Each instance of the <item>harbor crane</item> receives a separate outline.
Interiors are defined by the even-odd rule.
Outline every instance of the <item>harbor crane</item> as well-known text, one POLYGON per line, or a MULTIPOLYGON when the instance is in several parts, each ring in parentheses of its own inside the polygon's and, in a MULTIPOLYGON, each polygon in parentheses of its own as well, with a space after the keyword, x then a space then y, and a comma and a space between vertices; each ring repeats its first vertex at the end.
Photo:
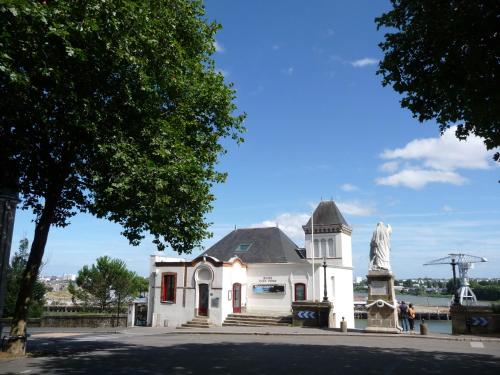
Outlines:
POLYGON ((467 304, 477 304, 477 299, 470 286, 468 279, 468 271, 474 267, 474 263, 488 262, 486 258, 460 253, 451 253, 449 256, 437 259, 424 264, 425 265, 430 265, 449 264, 452 266, 453 274, 453 279, 455 294, 454 293, 453 303, 462 305, 467 304), (460 283, 459 287, 457 289, 456 274, 456 266, 458 266, 460 283))

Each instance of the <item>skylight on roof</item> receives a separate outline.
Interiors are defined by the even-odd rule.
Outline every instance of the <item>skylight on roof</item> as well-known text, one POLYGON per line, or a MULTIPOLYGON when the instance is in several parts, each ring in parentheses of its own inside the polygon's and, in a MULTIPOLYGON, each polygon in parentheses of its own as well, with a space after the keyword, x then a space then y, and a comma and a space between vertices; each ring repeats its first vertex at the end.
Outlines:
POLYGON ((235 250, 237 252, 244 252, 248 251, 251 246, 251 243, 240 243, 235 250))

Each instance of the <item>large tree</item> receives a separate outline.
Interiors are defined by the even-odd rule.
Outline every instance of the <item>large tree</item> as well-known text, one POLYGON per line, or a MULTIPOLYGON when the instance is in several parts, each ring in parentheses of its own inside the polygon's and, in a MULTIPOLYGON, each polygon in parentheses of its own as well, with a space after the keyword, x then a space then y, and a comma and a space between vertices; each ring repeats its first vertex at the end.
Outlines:
MULTIPOLYGON (((225 175, 215 169, 219 155, 225 151, 220 140, 228 136, 240 142, 242 115, 235 115, 234 91, 215 70, 213 58, 215 34, 220 25, 206 21, 201 1, 179 0, 85 0, 65 1, 1 0, 0 5, 0 146, 0 188, 18 191, 22 199, 22 208, 33 210, 36 216, 35 233, 16 306, 11 335, 25 335, 27 308, 42 259, 50 227, 68 225, 68 219, 78 212, 87 212, 123 225, 123 235, 135 246, 149 233, 159 250, 169 246, 177 252, 188 252, 210 233, 204 216, 211 208, 213 184, 224 181, 225 175)), ((24 349, 20 340, 11 343, 8 351, 19 352, 24 349)))
MULTIPOLYGON (((415 117, 421 122, 432 119, 436 120, 442 132, 453 125, 457 125, 456 137, 463 139, 472 134, 482 137, 488 149, 493 149, 500 146, 500 20, 500 2, 495 0, 455 0, 439 1, 417 0, 391 0, 392 9, 375 20, 379 28, 386 28, 385 40, 379 45, 385 54, 377 72, 383 76, 383 85, 392 85, 397 92, 403 95, 401 106, 410 109, 415 117)), ((495 160, 500 161, 500 152, 494 155, 495 160)))
MULTIPOLYGON (((20 240, 18 251, 13 256, 7 271, 7 289, 5 305, 4 316, 11 317, 14 315, 17 297, 19 293, 22 277, 28 260, 29 252, 29 244, 28 239, 24 238, 20 240)), ((41 282, 37 280, 33 288, 32 298, 28 307, 29 317, 40 317, 42 314, 45 301, 45 294, 49 289, 41 282)))

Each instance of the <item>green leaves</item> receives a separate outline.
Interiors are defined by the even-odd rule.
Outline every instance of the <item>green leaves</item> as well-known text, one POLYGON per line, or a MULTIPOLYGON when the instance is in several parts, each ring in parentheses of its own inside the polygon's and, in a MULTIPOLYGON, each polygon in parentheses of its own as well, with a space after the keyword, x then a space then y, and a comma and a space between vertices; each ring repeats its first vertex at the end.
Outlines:
POLYGON ((241 141, 243 115, 235 115, 235 91, 215 72, 212 58, 214 37, 219 25, 206 22, 202 3, 198 1, 177 0, 136 1, 126 0, 106 1, 91 0, 64 2, 10 1, 4 6, 0 5, 0 98, 0 137, 6 146, 0 149, 0 168, 7 177, 1 181, 15 186, 22 195, 24 208, 31 209, 40 216, 48 195, 57 195, 57 204, 51 225, 66 226, 71 215, 83 210, 121 224, 131 244, 136 245, 150 232, 159 250, 169 246, 180 252, 188 252, 210 234, 204 219, 214 198, 210 191, 213 184, 223 182, 226 175, 216 170, 218 159, 224 151, 221 141, 225 137, 241 141))
POLYGON ((138 276, 133 272, 128 270, 124 261, 117 259, 112 259, 107 256, 97 258, 96 263, 89 267, 86 264, 78 273, 76 281, 77 288, 72 283, 68 289, 75 299, 80 301, 89 306, 99 306, 102 312, 115 303, 122 303, 128 299, 139 294, 139 292, 144 291, 144 279, 138 276))
MULTIPOLYGON (((380 46, 385 54, 377 73, 383 76, 383 86, 392 85, 397 92, 403 95, 401 102, 402 107, 408 108, 420 122, 436 119, 442 131, 451 126, 459 124, 456 136, 462 140, 472 133, 483 138, 488 150, 500 146, 500 67, 498 63, 499 48, 498 17, 500 6, 498 2, 457 0, 450 1, 400 0, 391 0, 394 9, 375 19, 378 28, 389 28, 380 46)), ((493 158, 500 160, 500 153, 493 158)))

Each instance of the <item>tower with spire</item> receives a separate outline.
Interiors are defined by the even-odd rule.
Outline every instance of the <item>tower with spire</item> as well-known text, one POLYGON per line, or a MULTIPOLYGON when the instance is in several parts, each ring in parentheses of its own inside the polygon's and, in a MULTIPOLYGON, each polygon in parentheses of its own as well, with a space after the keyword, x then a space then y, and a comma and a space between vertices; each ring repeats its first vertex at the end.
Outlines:
POLYGON ((319 301, 323 299, 326 284, 328 300, 332 303, 337 322, 345 318, 349 327, 354 327, 354 314, 352 251, 351 236, 352 230, 333 200, 321 201, 314 211, 310 219, 303 227, 305 235, 305 255, 312 267, 311 276, 313 285, 312 289, 314 294, 313 299, 319 301), (325 282, 323 266, 326 262, 326 283, 325 282))

